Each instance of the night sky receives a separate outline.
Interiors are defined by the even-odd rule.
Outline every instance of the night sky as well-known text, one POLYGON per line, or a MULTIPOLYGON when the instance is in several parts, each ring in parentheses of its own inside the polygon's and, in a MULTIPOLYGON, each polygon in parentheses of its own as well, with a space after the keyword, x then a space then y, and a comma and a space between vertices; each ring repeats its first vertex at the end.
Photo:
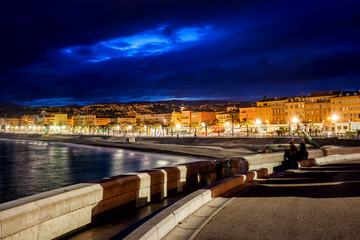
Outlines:
POLYGON ((259 100, 265 95, 269 97, 297 95, 326 90, 360 90, 360 1, 313 1, 272 1, 240 0, 232 1, 190 0, 139 0, 69 0, 53 1, 49 0, 21 1, 2 1, 0 8, 0 84, 0 102, 10 102, 32 106, 104 103, 139 101, 153 101, 174 99, 189 100, 215 99, 224 100, 259 100))

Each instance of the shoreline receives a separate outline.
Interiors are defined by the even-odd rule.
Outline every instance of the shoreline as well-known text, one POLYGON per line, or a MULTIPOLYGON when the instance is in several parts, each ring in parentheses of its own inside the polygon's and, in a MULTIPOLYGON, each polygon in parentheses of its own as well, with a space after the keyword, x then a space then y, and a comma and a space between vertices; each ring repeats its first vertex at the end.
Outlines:
POLYGON ((138 142, 126 143, 126 138, 122 137, 106 136, 78 135, 55 135, 25 134, 1 133, 0 138, 5 139, 25 140, 58 142, 63 143, 70 143, 103 147, 119 148, 129 150, 170 154, 175 155, 185 155, 215 158, 222 158, 233 157, 243 155, 255 154, 256 152, 243 148, 238 148, 230 149, 217 146, 198 146, 174 144, 167 144, 151 142, 138 142))

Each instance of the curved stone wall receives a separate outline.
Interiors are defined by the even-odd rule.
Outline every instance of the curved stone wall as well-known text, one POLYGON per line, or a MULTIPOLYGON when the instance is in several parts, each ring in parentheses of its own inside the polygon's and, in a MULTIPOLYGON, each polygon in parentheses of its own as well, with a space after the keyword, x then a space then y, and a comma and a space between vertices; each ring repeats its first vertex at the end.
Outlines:
MULTIPOLYGON (((86 226, 106 213, 142 206, 152 201, 158 201, 166 197, 192 191, 209 185, 224 177, 231 176, 253 169, 265 168, 264 170, 247 173, 246 181, 250 181, 255 178, 273 172, 273 167, 280 165, 283 157, 283 153, 270 153, 224 159, 213 161, 194 162, 165 168, 155 169, 126 174, 102 179, 89 183, 79 184, 47 192, 5 203, 0 205, 0 239, 52 239, 86 226), (227 159, 230 165, 226 164, 227 159)), ((339 154, 360 153, 360 146, 350 148, 339 148, 309 151, 309 157, 313 158, 339 154)), ((241 179, 237 178, 230 184, 237 184, 241 179)), ((233 185, 226 187, 218 188, 225 191, 233 185)), ((219 189, 215 195, 221 194, 219 189)))

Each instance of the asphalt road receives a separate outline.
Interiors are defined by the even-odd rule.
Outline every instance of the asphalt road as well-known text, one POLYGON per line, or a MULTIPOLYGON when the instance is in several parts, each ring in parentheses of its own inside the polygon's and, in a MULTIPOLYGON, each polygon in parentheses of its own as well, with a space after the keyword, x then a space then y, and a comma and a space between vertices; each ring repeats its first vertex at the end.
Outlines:
POLYGON ((323 239, 360 239, 360 160, 329 164, 311 168, 306 168, 294 173, 261 181, 259 185, 242 194, 226 195, 224 197, 236 197, 208 222, 194 239, 323 239))

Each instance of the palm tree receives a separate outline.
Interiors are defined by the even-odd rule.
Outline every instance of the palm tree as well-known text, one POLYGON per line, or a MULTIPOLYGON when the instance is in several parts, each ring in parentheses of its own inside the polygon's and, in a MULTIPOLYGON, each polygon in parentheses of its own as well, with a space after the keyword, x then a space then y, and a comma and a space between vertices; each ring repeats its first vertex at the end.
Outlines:
POLYGON ((249 137, 249 126, 254 125, 254 124, 253 120, 252 120, 248 118, 243 118, 242 120, 242 124, 246 126, 247 137, 248 135, 249 137))
POLYGON ((284 126, 279 127, 279 130, 277 130, 277 133, 280 135, 284 134, 287 130, 288 129, 284 126))
POLYGON ((157 136, 157 133, 161 126, 159 123, 155 123, 155 125, 154 123, 152 127, 155 129, 155 136, 157 136))
POLYGON ((217 128, 218 136, 220 136, 220 126, 223 124, 217 119, 216 119, 212 122, 211 126, 212 125, 216 130, 217 128))
MULTIPOLYGON (((201 126, 198 122, 194 121, 196 122, 193 122, 189 125, 191 126, 189 127, 194 129, 194 132, 195 136, 197 131, 201 126)), ((190 132, 191 134, 191 131, 190 132)))
POLYGON ((135 125, 135 129, 138 131, 140 136, 141 136, 141 134, 144 129, 145 125, 141 122, 140 122, 135 125))
POLYGON ((227 120, 229 120, 231 122, 232 126, 232 137, 234 137, 234 126, 235 124, 239 124, 240 122, 239 114, 238 110, 233 110, 228 113, 227 120))
POLYGON ((147 120, 144 121, 145 128, 146 126, 147 136, 149 136, 149 128, 151 125, 149 121, 147 120))
POLYGON ((173 131, 176 126, 175 122, 171 122, 168 126, 171 130, 171 136, 173 136, 173 131))

